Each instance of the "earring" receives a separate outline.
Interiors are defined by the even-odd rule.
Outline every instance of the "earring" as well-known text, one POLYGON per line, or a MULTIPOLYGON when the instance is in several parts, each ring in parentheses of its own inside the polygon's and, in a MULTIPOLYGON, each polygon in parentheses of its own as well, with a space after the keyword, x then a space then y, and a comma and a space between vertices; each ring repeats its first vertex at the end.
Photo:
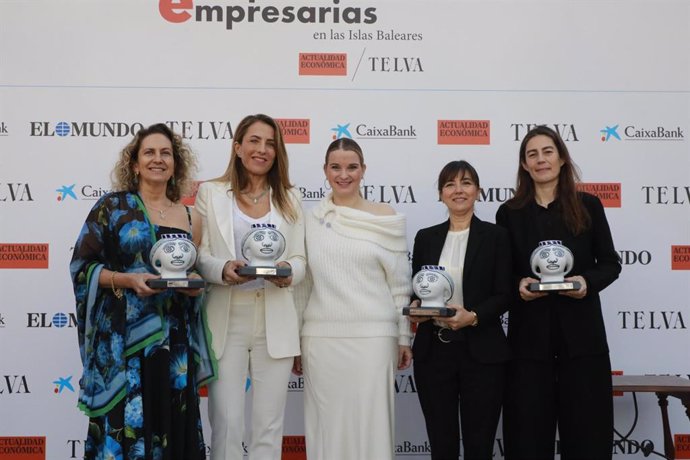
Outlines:
POLYGON ((170 180, 171 185, 174 187, 176 184, 175 176, 173 175, 170 180))
POLYGON ((134 184, 137 185, 138 185, 139 181, 139 173, 140 172, 136 171, 134 173, 134 184))
POLYGON ((331 188, 330 184, 327 179, 324 179, 324 189, 329 190, 331 190, 331 188))

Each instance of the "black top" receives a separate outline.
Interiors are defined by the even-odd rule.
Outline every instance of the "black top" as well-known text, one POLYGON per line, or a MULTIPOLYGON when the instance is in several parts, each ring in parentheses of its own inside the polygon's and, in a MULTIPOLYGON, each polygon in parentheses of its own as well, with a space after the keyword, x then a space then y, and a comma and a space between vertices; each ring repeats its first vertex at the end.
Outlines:
MULTIPOLYGON (((500 227, 483 221, 473 215, 470 228, 463 269, 462 286, 455 286, 462 289, 464 306, 467 310, 476 312, 479 321, 477 327, 466 327, 445 336, 465 336, 471 357, 479 362, 488 363, 504 362, 510 358, 510 352, 501 322, 501 315, 507 310, 511 286, 510 279, 510 248, 506 231, 500 227)), ((449 220, 440 224, 420 230, 415 237, 412 266, 414 275, 420 270, 422 265, 437 265, 449 230, 449 220)), ((432 321, 427 321, 419 324, 413 346, 414 358, 418 361, 426 359, 434 333, 432 321)))
POLYGON ((599 292, 617 279, 621 269, 619 258, 615 250, 603 206, 598 198, 586 193, 577 193, 591 218, 591 225, 587 230, 576 236, 566 228, 562 216, 560 203, 556 200, 545 208, 533 202, 519 209, 511 209, 504 203, 497 211, 496 222, 509 230, 512 253, 513 286, 509 319, 508 338, 516 358, 547 359, 561 353, 574 357, 608 352, 608 348, 600 301, 599 292), (566 276, 581 275, 587 282, 587 295, 582 299, 575 299, 554 293, 542 298, 526 302, 519 297, 518 284, 522 277, 536 277, 530 269, 530 255, 541 240, 559 240, 572 251, 574 258, 573 268, 566 276))

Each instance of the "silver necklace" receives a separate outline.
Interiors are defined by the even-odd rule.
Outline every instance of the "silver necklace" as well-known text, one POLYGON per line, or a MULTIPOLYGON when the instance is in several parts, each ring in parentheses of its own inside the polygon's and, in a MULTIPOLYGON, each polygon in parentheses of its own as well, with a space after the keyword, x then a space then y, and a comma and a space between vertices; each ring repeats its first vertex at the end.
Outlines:
POLYGON ((154 207, 145 203, 144 203, 147 209, 150 209, 158 212, 161 220, 166 220, 166 215, 168 211, 172 208, 172 201, 169 201, 168 209, 166 210, 162 210, 154 207))
POLYGON ((254 205, 258 204, 259 200, 265 196, 268 193, 269 189, 267 186, 267 188, 263 190, 259 195, 253 196, 248 192, 241 192, 241 194, 246 196, 251 200, 254 205))

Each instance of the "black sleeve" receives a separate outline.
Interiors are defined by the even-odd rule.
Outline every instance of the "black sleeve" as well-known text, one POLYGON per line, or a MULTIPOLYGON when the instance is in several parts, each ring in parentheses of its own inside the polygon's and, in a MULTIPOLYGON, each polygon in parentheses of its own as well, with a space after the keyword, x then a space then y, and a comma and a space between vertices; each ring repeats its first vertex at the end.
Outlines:
POLYGON ((592 245, 592 249, 595 260, 595 265, 581 273, 587 282, 588 292, 597 293, 605 288, 618 278, 621 271, 621 265, 619 257, 615 249, 609 225, 601 201, 597 197, 587 194, 583 194, 583 201, 591 217, 592 245))

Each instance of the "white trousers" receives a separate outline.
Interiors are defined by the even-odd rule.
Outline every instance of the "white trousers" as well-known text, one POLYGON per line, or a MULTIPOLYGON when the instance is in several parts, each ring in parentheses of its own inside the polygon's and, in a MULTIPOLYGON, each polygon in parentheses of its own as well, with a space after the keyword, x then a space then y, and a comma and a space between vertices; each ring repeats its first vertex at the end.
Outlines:
POLYGON ((219 379, 209 385, 209 416, 212 430, 211 445, 211 460, 242 460, 245 450, 243 446, 247 381, 249 376, 253 393, 251 417, 251 430, 248 452, 249 460, 281 460, 283 423, 288 384, 293 362, 293 357, 278 359, 271 358, 268 353, 266 339, 264 290, 244 291, 238 290, 233 293, 226 343, 222 357, 218 363, 219 379))
POLYGON ((345 338, 302 337, 302 361, 305 385, 304 392, 306 449, 308 460, 392 460, 394 456, 394 379, 398 350, 397 337, 345 338))

